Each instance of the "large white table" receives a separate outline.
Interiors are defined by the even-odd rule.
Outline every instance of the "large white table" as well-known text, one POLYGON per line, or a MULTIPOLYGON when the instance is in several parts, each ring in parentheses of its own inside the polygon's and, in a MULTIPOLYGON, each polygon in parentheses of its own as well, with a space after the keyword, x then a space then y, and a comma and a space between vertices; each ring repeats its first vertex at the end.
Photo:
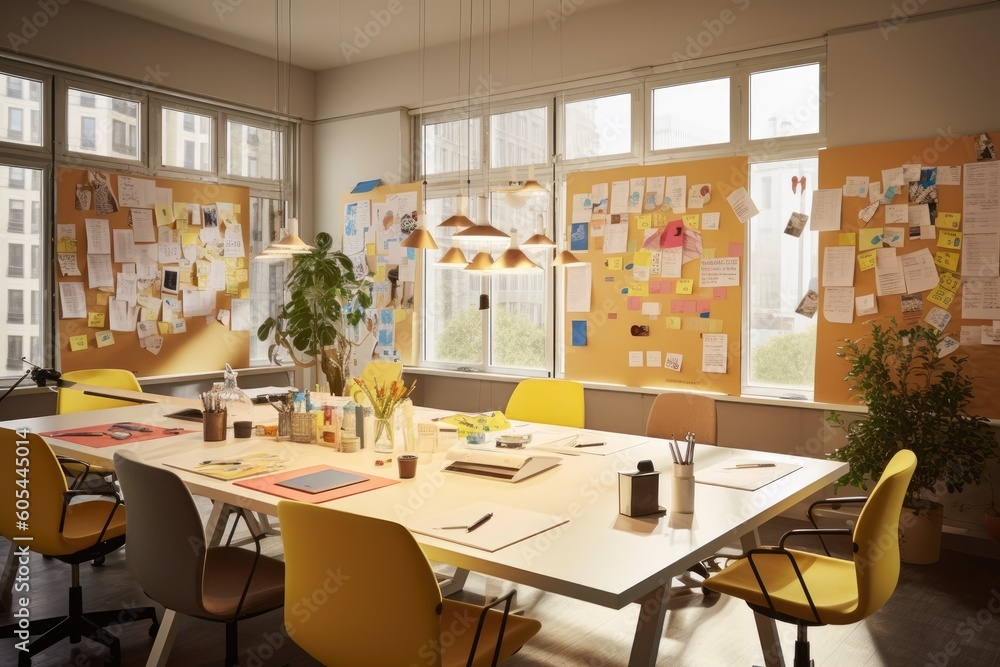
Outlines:
MULTIPOLYGON (((757 527, 827 485, 847 471, 844 463, 699 445, 696 450, 696 470, 738 456, 798 463, 802 468, 754 492, 697 484, 694 514, 630 518, 618 513, 618 470, 634 470, 639 459, 651 459, 657 470, 670 471, 668 450, 664 441, 652 440, 609 456, 566 456, 560 466, 515 484, 441 471, 446 462, 439 452, 428 465, 419 465, 417 477, 390 486, 331 501, 331 507, 408 524, 480 500, 569 517, 568 523, 493 553, 419 534, 414 535, 430 559, 614 609, 636 603, 641 605, 628 666, 649 667, 655 665, 672 578, 739 537, 745 549, 757 546, 757 527)), ((197 432, 145 442, 122 441, 120 445, 97 449, 49 437, 55 452, 110 466, 115 450, 132 449, 147 461, 159 463, 191 457, 217 458, 253 453, 276 453, 291 461, 288 470, 322 464, 395 478, 396 466, 376 467, 373 451, 345 454, 317 445, 278 442, 271 438, 232 439, 218 443, 204 443, 199 424, 164 417, 177 407, 153 404, 104 411, 11 421, 1 425, 36 432, 75 429, 113 421, 133 421, 152 425, 193 427, 197 432)), ((176 470, 194 495, 273 516, 280 498, 191 472, 176 470)), ((757 614, 757 624, 766 665, 783 665, 774 621, 757 614)), ((148 663, 163 666, 178 626, 174 613, 167 611, 148 663)), ((664 474, 660 484, 661 506, 670 498, 670 474, 664 474)))

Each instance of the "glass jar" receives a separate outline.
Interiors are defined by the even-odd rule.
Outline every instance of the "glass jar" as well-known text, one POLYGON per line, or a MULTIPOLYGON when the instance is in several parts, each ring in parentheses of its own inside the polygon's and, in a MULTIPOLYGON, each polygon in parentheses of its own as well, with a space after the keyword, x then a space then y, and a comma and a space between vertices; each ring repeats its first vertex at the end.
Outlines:
POLYGON ((219 390, 222 406, 228 414, 228 420, 230 424, 239 421, 253 421, 254 406, 252 401, 247 394, 240 389, 237 384, 237 372, 232 369, 230 365, 226 364, 223 386, 219 390))
POLYGON ((374 440, 374 451, 378 453, 390 453, 394 451, 395 443, 395 432, 393 414, 386 417, 375 417, 374 440))

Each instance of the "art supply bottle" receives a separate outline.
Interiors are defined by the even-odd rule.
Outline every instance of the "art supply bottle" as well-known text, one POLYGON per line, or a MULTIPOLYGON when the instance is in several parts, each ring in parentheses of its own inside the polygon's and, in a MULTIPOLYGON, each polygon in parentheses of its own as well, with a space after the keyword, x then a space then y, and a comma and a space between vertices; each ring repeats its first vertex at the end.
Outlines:
POLYGON ((253 403, 249 396, 238 387, 237 382, 238 373, 227 363, 224 374, 224 382, 219 390, 219 394, 223 409, 227 412, 229 424, 238 421, 244 421, 253 422, 254 408, 253 403))
POLYGON ((357 436, 356 425, 357 405, 352 400, 348 400, 343 409, 343 418, 341 426, 344 435, 357 436))

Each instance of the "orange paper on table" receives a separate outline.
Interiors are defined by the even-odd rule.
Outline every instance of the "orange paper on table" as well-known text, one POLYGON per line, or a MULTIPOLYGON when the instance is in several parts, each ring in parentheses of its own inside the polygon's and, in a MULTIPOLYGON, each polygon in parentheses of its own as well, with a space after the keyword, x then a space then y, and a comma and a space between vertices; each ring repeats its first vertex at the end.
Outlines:
POLYGON ((356 471, 346 470, 324 465, 317 465, 311 467, 294 470, 287 470, 273 474, 235 481, 234 485, 255 490, 288 499, 317 504, 344 497, 380 488, 398 483, 398 480, 370 475, 356 471), (280 482, 324 470, 333 470, 353 474, 363 474, 369 478, 365 481, 314 494, 296 490, 277 485, 280 482))

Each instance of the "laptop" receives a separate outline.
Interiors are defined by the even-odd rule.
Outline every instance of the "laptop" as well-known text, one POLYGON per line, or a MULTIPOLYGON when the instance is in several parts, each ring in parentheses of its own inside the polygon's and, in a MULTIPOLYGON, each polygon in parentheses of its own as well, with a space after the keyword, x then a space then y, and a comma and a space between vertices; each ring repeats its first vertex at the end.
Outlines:
POLYGON ((292 478, 274 483, 279 486, 311 494, 320 493, 367 481, 369 478, 362 475, 332 469, 328 469, 292 478))

